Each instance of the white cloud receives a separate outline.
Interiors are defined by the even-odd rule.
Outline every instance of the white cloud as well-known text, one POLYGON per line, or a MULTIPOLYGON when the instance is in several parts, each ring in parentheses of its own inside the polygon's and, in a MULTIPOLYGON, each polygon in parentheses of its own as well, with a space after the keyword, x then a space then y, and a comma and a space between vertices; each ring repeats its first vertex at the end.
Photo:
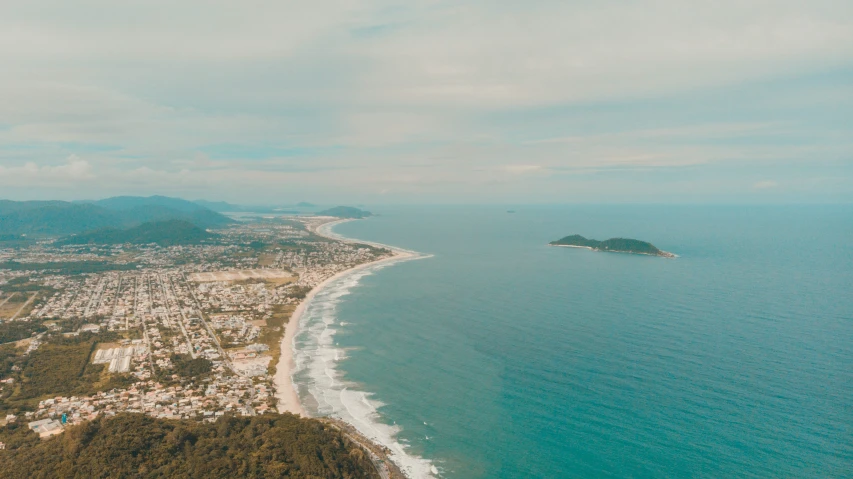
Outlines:
POLYGON ((304 185, 330 191, 401 191, 400 184, 424 191, 469 190, 471 186, 507 181, 522 184, 558 171, 699 165, 720 161, 839 157, 852 151, 846 130, 834 132, 835 140, 777 147, 769 142, 737 143, 730 140, 762 136, 797 136, 799 125, 776 121, 773 114, 732 118, 715 110, 710 117, 616 126, 620 113, 595 112, 570 121, 559 118, 526 119, 526 112, 557 106, 572 108, 654 98, 844 66, 853 63, 853 3, 833 0, 721 0, 712 4, 695 1, 579 2, 557 0, 473 2, 438 0, 389 1, 320 0, 316 2, 255 0, 239 5, 227 0, 35 1, 12 0, 0 6, 0 177, 42 186, 64 174, 73 184, 104 176, 116 188, 202 188, 213 185, 255 192, 261 184, 272 194, 278 186, 304 185), (199 150, 221 144, 292 147, 309 151, 304 158, 212 158, 199 150), (87 159, 54 165, 70 151, 87 159))
POLYGON ((529 173, 542 170, 542 165, 533 165, 517 164, 515 165, 506 165, 500 168, 508 173, 515 174, 522 174, 529 173))
POLYGON ((779 186, 777 182, 773 180, 764 180, 756 182, 753 186, 753 189, 760 190, 772 189, 779 186))
POLYGON ((95 179, 91 163, 72 154, 66 160, 66 164, 40 166, 33 162, 27 162, 23 165, 10 167, 0 165, 0 184, 18 186, 35 183, 48 184, 62 183, 71 184, 95 179))

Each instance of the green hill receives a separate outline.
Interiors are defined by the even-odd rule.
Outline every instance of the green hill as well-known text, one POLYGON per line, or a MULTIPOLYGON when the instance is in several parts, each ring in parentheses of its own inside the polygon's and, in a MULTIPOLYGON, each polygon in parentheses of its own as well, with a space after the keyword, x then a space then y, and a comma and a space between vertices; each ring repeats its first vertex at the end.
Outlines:
POLYGON ((108 228, 63 238, 54 243, 58 246, 69 245, 96 244, 148 244, 155 243, 161 246, 188 245, 200 244, 209 241, 217 236, 187 221, 179 220, 169 220, 165 221, 151 222, 123 230, 108 228))
POLYGON ((195 203, 216 212, 236 212, 243 211, 243 207, 239 205, 232 204, 224 201, 213 201, 203 200, 195 200, 194 203, 195 203))
POLYGON ((356 218, 356 219, 368 217, 373 215, 369 211, 365 211, 358 208, 342 206, 339 206, 314 213, 318 216, 329 216, 341 218, 356 218))
POLYGON ((204 208, 191 211, 179 211, 169 207, 157 205, 149 206, 138 206, 123 211, 122 213, 133 219, 133 223, 139 223, 157 221, 171 220, 175 219, 189 222, 203 228, 215 228, 234 223, 234 221, 216 212, 204 208))
POLYGON ((202 228, 208 228, 219 227, 234 223, 231 219, 219 213, 194 202, 181 199, 162 196, 139 197, 133 196, 119 196, 91 202, 93 204, 115 212, 134 224, 146 222, 179 219, 188 221, 202 228))
POLYGON ((299 213, 296 211, 283 211, 279 208, 271 206, 255 205, 239 205, 221 201, 196 200, 193 202, 213 211, 221 213, 235 213, 239 212, 250 213, 269 213, 292 214, 299 213))
POLYGON ((601 242, 596 240, 591 240, 584 237, 580 235, 571 235, 550 243, 551 245, 566 246, 575 246, 592 248, 596 248, 601 242))
POLYGON ((176 198, 156 195, 147 197, 131 196, 119 196, 89 202, 104 208, 112 210, 132 210, 141 207, 150 207, 154 206, 187 213, 197 211, 205 207, 194 202, 176 198))
POLYGON ((661 250, 650 243, 634 239, 622 238, 612 238, 607 240, 601 241, 586 238, 580 235, 570 235, 556 241, 552 241, 549 245, 556 246, 567 246, 588 248, 597 251, 630 253, 666 257, 675 257, 675 255, 661 250))
POLYGON ((6 442, 6 450, 0 450, 0 475, 7 479, 60 477, 93 478, 203 478, 207 479, 258 478, 311 478, 350 479, 379 477, 369 455, 346 439, 339 431, 315 419, 303 419, 291 414, 268 414, 252 417, 224 417, 213 423, 156 419, 138 414, 120 414, 110 418, 103 417, 70 428, 58 436, 42 441, 22 423, 14 423, 0 429, 0 441, 6 442))
POLYGON ((53 201, 27 201, 21 202, 0 200, 0 230, 3 234, 51 236, 66 235, 106 228, 122 229, 148 222, 178 219, 190 222, 202 228, 212 228, 225 226, 234 222, 230 218, 193 203, 178 198, 156 197, 118 197, 97 201, 75 202, 53 201))
POLYGON ((13 234, 60 235, 101 228, 115 226, 121 223, 121 218, 112 212, 94 205, 86 204, 75 204, 63 202, 22 202, 0 201, 0 230, 5 234, 13 234))

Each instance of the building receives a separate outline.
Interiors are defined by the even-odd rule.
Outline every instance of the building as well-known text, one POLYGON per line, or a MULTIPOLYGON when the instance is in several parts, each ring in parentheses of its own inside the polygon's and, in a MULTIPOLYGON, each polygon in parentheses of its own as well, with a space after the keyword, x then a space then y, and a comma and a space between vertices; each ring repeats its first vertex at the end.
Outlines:
POLYGON ((46 438, 63 432, 63 428, 61 424, 55 420, 51 419, 44 419, 28 423, 28 427, 35 432, 39 434, 40 438, 46 438))

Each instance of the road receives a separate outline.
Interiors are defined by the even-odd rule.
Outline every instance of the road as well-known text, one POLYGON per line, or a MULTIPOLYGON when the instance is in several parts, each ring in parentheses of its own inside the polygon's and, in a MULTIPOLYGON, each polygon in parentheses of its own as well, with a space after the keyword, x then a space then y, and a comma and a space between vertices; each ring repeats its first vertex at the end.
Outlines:
POLYGON ((186 319, 178 301, 174 290, 170 282, 170 278, 166 275, 166 281, 164 281, 162 275, 158 272, 157 277, 162 293, 167 317, 171 316, 172 312, 172 303, 174 303, 182 319, 178 321, 179 328, 185 338, 192 359, 196 359, 197 356, 192 342, 189 337, 184 325, 186 319), (166 286, 167 281, 173 294, 170 297, 167 291, 166 286))
POLYGON ((34 301, 37 295, 37 293, 32 293, 32 295, 16 312, 9 320, 10 321, 15 320, 26 307, 34 301))
POLYGON ((180 272, 186 288, 190 293, 196 306, 199 318, 205 327, 216 346, 226 366, 239 376, 246 376, 235 369, 230 360, 230 357, 226 354, 213 330, 205 319, 202 310, 201 304, 188 281, 185 272, 180 272))

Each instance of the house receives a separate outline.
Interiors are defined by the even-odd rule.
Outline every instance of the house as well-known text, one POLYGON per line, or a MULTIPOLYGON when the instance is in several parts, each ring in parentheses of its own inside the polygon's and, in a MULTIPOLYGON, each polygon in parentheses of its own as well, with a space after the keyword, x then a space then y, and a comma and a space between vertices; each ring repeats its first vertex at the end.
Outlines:
POLYGON ((81 327, 79 332, 97 332, 100 330, 100 326, 96 324, 85 324, 81 327))
POLYGON ((63 432, 63 428, 61 424, 55 420, 51 419, 44 419, 28 423, 28 427, 35 432, 43 439, 63 432))

